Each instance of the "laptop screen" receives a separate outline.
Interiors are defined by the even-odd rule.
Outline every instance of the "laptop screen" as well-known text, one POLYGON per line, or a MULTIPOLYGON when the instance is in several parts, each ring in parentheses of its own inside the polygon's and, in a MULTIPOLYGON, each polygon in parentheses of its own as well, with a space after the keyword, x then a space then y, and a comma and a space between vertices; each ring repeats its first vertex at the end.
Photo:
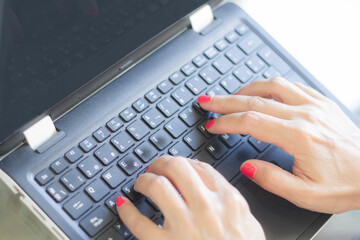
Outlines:
POLYGON ((127 55, 163 30, 208 1, 205 0, 79 0, 6 0, 1 2, 5 3, 0 21, 1 28, 0 69, 0 142, 17 130, 22 125, 39 115, 72 93, 93 78, 127 55))

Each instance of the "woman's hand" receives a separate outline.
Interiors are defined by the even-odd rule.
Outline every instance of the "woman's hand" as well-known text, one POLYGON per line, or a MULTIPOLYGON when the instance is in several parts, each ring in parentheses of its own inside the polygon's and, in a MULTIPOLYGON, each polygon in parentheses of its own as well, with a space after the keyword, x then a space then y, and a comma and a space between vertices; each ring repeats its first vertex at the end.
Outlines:
POLYGON ((254 239, 258 240, 265 239, 263 231, 260 225, 250 212, 248 205, 244 198, 233 186, 228 183, 224 177, 208 164, 189 159, 177 157, 164 156, 157 159, 151 164, 147 172, 141 175, 135 182, 134 189, 148 197, 159 207, 165 219, 163 228, 159 227, 149 219, 142 215, 128 199, 120 197, 117 199, 119 216, 132 233, 138 238, 142 240, 160 240, 164 239, 179 240, 198 240, 219 239, 223 240, 244 239, 254 239))
POLYGON ((336 104, 311 88, 300 84, 293 84, 281 78, 275 78, 270 80, 261 80, 250 84, 241 89, 235 96, 215 96, 211 98, 204 96, 200 96, 198 101, 205 110, 225 114, 207 125, 209 132, 219 134, 226 133, 249 134, 258 140, 277 145, 290 155, 294 156, 293 174, 289 173, 274 165, 260 160, 254 160, 246 161, 241 167, 242 172, 263 188, 288 200, 300 207, 315 211, 330 213, 338 213, 354 209, 360 209, 360 131, 336 104))

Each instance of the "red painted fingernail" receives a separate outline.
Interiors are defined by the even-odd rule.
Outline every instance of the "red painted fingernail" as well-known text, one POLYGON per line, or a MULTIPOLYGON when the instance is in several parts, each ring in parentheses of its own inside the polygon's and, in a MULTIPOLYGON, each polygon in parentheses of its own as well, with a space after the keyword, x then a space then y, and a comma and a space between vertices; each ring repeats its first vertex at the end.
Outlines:
POLYGON ((149 167, 150 166, 148 166, 145 171, 146 173, 148 171, 149 167))
POLYGON ((237 92, 236 92, 231 95, 237 95, 237 92))
POLYGON ((116 205, 119 207, 123 205, 125 202, 125 201, 122 196, 118 196, 120 197, 117 197, 116 201, 116 205))
POLYGON ((205 124, 205 128, 208 129, 214 124, 215 119, 213 119, 209 121, 205 124))
POLYGON ((203 95, 199 96, 197 101, 201 104, 210 102, 211 98, 211 96, 207 95, 203 95))
POLYGON ((241 171, 245 176, 246 176, 252 179, 253 179, 255 171, 255 167, 250 163, 246 163, 242 166, 241 171))

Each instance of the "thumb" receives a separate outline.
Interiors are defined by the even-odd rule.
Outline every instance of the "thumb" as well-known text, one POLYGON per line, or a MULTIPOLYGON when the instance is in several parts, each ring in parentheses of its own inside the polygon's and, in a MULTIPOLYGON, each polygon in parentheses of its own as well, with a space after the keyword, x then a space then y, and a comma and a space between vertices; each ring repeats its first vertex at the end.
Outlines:
POLYGON ((300 178, 290 173, 271 163, 260 160, 248 160, 241 165, 240 169, 243 174, 253 180, 253 181, 264 189, 277 195, 290 201, 294 203, 299 201, 300 195, 299 193, 303 192, 305 185, 304 181, 300 178))

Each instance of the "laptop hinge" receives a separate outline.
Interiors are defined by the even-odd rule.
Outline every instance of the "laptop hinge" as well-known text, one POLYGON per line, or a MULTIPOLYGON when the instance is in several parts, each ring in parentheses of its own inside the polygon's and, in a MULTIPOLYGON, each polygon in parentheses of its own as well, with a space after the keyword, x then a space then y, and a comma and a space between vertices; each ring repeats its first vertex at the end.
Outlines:
POLYGON ((214 16, 211 8, 210 5, 207 4, 203 6, 193 14, 189 17, 192 29, 196 32, 199 33, 213 22, 214 18, 214 16))
POLYGON ((24 131, 23 133, 28 144, 33 150, 35 150, 45 143, 50 139, 54 137, 57 133, 55 126, 50 116, 46 116, 24 131))

